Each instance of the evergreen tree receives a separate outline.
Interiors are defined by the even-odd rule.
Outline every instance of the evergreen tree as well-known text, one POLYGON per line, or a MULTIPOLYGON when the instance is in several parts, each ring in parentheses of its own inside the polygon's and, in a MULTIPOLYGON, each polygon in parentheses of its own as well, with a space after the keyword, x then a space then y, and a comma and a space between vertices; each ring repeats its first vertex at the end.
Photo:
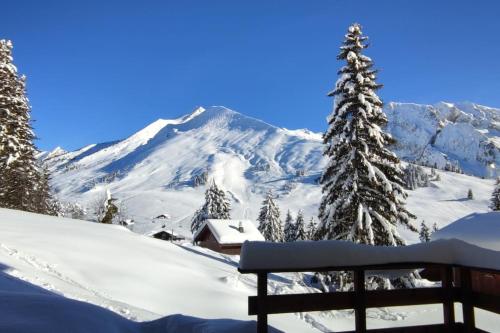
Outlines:
POLYGON ((280 218, 280 214, 278 206, 275 203, 271 191, 269 191, 262 205, 258 219, 259 223, 258 229, 262 234, 266 240, 273 242, 282 242, 284 239, 284 235, 280 218))
POLYGON ((310 221, 307 227, 307 236, 309 240, 315 240, 316 226, 315 222, 314 224, 314 219, 315 218, 311 217, 310 221))
POLYGON ((473 193, 471 189, 469 189, 467 195, 467 197, 469 200, 473 200, 474 198, 473 193))
POLYGON ((307 233, 306 230, 304 218, 303 213, 300 209, 297 215, 295 226, 295 240, 306 240, 309 238, 307 233))
POLYGON ((437 225, 437 223, 434 223, 432 227, 432 233, 437 232, 439 229, 437 225))
POLYGON ((205 200, 204 204, 201 209, 197 210, 194 215, 192 220, 191 227, 191 231, 194 233, 199 229, 205 220, 210 219, 230 219, 230 206, 229 202, 226 197, 225 192, 218 187, 213 179, 211 183, 207 189, 205 193, 205 200))
POLYGON ((36 176, 36 186, 34 189, 33 199, 34 203, 34 211, 41 214, 52 215, 56 216, 60 214, 62 210, 61 205, 53 198, 49 184, 50 178, 49 170, 45 167, 40 167, 36 176))
POLYGON ((490 205, 490 208, 494 211, 500 211, 500 178, 498 178, 496 182, 496 186, 492 194, 490 205))
POLYGON ((430 233, 429 229, 425 223, 425 221, 422 221, 421 226, 419 233, 419 238, 422 243, 431 241, 430 240, 430 233))
POLYGON ((12 42, 5 40, 0 40, 0 175, 0 207, 43 213, 51 213, 51 209, 43 206, 50 201, 50 194, 48 184, 48 179, 37 166, 36 155, 37 151, 33 142, 35 138, 31 124, 31 108, 26 93, 26 77, 18 75, 16 67, 12 64, 12 42))
POLYGON ((295 240, 295 225, 290 210, 288 210, 287 213, 285 221, 284 230, 284 241, 286 242, 290 242, 295 240))
POLYGON ((416 217, 405 209, 406 194, 402 186, 402 173, 398 157, 385 147, 395 142, 390 135, 381 130, 387 123, 387 118, 382 109, 383 103, 375 93, 381 86, 375 82, 377 72, 372 69, 372 59, 362 54, 362 50, 367 48, 366 39, 362 34, 360 25, 354 24, 349 28, 337 59, 347 61, 339 72, 340 77, 329 96, 335 96, 334 109, 328 120, 329 127, 324 135, 323 140, 326 147, 324 153, 329 160, 320 180, 323 195, 319 211, 319 223, 317 233, 318 239, 337 239, 377 245, 403 245, 404 241, 395 228, 399 223, 413 231, 417 231, 409 220, 416 217))

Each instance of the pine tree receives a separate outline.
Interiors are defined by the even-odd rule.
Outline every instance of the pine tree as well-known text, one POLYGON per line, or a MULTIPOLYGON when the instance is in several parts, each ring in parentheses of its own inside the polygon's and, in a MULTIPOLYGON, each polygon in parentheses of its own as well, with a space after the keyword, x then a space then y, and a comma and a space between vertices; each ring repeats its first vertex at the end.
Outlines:
POLYGON ((430 240, 430 233, 429 229, 425 223, 425 221, 422 221, 421 226, 419 233, 419 238, 422 243, 431 241, 430 240))
POLYGON ((40 196, 49 195, 48 186, 43 185, 44 177, 37 165, 36 156, 37 151, 33 142, 35 136, 32 129, 30 117, 31 109, 26 93, 26 77, 18 75, 16 67, 12 64, 12 42, 5 40, 0 40, 0 163, 0 207, 46 213, 40 206, 40 196), (45 190, 47 192, 39 192, 45 190))
POLYGON ((266 196, 265 200, 263 201, 261 210, 258 218, 259 224, 258 229, 262 234, 267 241, 276 242, 282 242, 284 239, 284 235, 280 218, 280 214, 278 206, 275 203, 271 191, 269 191, 266 196))
POLYGON ((284 241, 286 242, 290 242, 295 240, 295 225, 290 210, 288 210, 287 213, 285 221, 284 230, 284 241))
POLYGON ((296 218, 295 227, 295 240, 306 240, 309 238, 306 231, 305 223, 303 213, 300 209, 299 211, 296 218))
POLYGON ((61 205, 53 198, 49 184, 50 178, 49 170, 45 167, 40 167, 37 174, 36 187, 34 190, 34 211, 41 214, 52 215, 56 216, 60 214, 62 210, 61 205))
POLYGON ((205 200, 204 204, 201 209, 197 210, 194 215, 192 220, 191 227, 191 231, 194 233, 199 229, 205 220, 210 219, 230 219, 230 206, 229 202, 226 198, 225 192, 218 187, 213 179, 205 193, 205 200))
POLYGON ((496 182, 496 186, 492 194, 490 205, 490 208, 494 211, 500 211, 500 178, 498 178, 496 182))
POLYGON ((467 197, 469 200, 473 200, 474 198, 473 193, 471 189, 469 189, 467 195, 467 197))
POLYGON ((439 229, 437 225, 437 223, 434 223, 432 227, 432 233, 437 232, 439 229))
POLYGON ((309 240, 315 240, 316 226, 315 222, 314 224, 314 219, 315 218, 311 217, 310 221, 307 227, 307 236, 309 240))
POLYGON ((360 24, 350 25, 338 58, 348 63, 339 72, 340 77, 329 96, 335 96, 334 109, 328 120, 329 127, 323 138, 326 147, 324 153, 329 160, 320 181, 323 195, 319 211, 320 222, 318 226, 317 235, 319 239, 337 239, 377 245, 403 245, 404 241, 395 228, 400 224, 417 233, 417 229, 409 221, 415 217, 405 209, 406 194, 402 186, 402 173, 399 160, 386 146, 395 142, 390 135, 381 130, 387 123, 387 118, 382 109, 383 103, 375 93, 381 86, 375 82, 377 72, 372 69, 373 64, 370 58, 362 54, 362 50, 367 48, 366 39, 362 34, 360 24))

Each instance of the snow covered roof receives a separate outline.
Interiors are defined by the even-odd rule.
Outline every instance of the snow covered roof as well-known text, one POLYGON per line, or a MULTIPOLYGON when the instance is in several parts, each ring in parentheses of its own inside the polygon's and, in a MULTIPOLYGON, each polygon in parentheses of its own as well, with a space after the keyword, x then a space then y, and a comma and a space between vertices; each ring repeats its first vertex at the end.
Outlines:
POLYGON ((431 237, 433 240, 454 238, 459 239, 471 244, 496 251, 500 251, 500 211, 495 212, 479 213, 474 213, 466 216, 454 222, 434 233, 431 237))
POLYGON ((171 229, 162 228, 160 229, 156 229, 149 232, 144 235, 148 236, 152 236, 159 233, 164 232, 165 232, 171 235, 176 236, 181 236, 177 233, 172 231, 171 229))
POLYGON ((344 241, 302 241, 286 243, 256 242, 245 242, 242 247, 239 270, 250 272, 258 270, 281 271, 293 271, 299 268, 314 271, 319 268, 340 267, 351 267, 377 265, 396 263, 424 263, 451 264, 500 270, 500 251, 496 251, 479 247, 457 239, 441 240, 399 247, 374 246, 344 241))
POLYGON ((262 241, 266 240, 258 230, 253 222, 249 220, 231 220, 207 219, 203 224, 193 238, 195 240, 199 236, 205 227, 208 227, 216 239, 219 244, 241 244, 247 241, 262 241), (239 231, 240 223, 243 228, 243 232, 239 231))

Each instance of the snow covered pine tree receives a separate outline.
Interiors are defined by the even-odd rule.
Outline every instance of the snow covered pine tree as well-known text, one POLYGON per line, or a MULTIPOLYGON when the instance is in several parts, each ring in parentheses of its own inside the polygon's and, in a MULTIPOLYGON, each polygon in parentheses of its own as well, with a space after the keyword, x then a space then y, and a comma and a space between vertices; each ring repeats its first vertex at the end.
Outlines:
POLYGON ((269 191, 266 196, 258 218, 259 224, 258 229, 262 234, 267 241, 277 242, 281 242, 284 240, 284 236, 281 222, 279 209, 275 203, 271 191, 269 191))
POLYGON ((421 226, 419 233, 419 239, 422 243, 429 242, 430 240, 430 231, 426 224, 425 225, 425 221, 422 221, 421 226))
POLYGON ((307 228, 307 235, 309 240, 315 240, 316 226, 315 222, 314 224, 314 219, 312 216, 311 218, 307 228))
POLYGON ((500 211, 500 179, 499 177, 496 181, 496 186, 492 194, 490 205, 490 208, 494 211, 500 211))
POLYGON ((205 201, 204 205, 200 209, 196 211, 193 217, 191 224, 191 230, 194 234, 201 226, 206 219, 230 219, 230 202, 226 199, 225 192, 219 188, 213 179, 209 186, 205 192, 205 201))
POLYGON ((308 236, 306 231, 304 218, 303 213, 300 209, 297 215, 295 226, 295 235, 294 240, 307 240, 308 236))
POLYGON ((38 168, 36 157, 37 151, 33 142, 35 136, 32 129, 30 118, 31 109, 26 94, 26 77, 18 75, 16 67, 12 64, 12 42, 7 40, 0 40, 0 178, 0 207, 16 209, 47 214, 55 214, 48 204, 51 200, 48 184, 48 175, 38 168))
POLYGON ((284 230, 284 241, 286 242, 290 242, 295 240, 295 225, 293 221, 293 218, 290 211, 288 209, 285 221, 284 230))
POLYGON ((373 64, 370 58, 361 53, 368 46, 358 23, 349 27, 337 59, 346 61, 346 65, 338 72, 340 76, 333 91, 327 96, 335 96, 334 109, 328 120, 329 127, 324 135, 323 140, 326 146, 324 154, 330 159, 320 180, 323 195, 319 211, 319 223, 317 233, 318 239, 336 239, 376 245, 402 245, 406 243, 396 230, 398 224, 404 225, 413 231, 418 232, 409 220, 416 217, 405 209, 406 194, 402 186, 402 172, 398 157, 385 147, 395 141, 381 129, 387 124, 387 118, 382 109, 383 104, 375 92, 381 86, 375 82, 377 72, 372 69, 373 64))

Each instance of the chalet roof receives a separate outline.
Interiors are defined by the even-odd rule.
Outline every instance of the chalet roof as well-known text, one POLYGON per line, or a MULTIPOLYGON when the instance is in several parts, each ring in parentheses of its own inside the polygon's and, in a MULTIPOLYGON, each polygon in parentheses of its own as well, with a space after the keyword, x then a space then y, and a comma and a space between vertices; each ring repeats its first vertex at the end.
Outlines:
POLYGON ((442 239, 449 239, 454 238, 485 248, 497 251, 500 251, 500 212, 494 211, 495 212, 479 213, 474 213, 464 217, 435 232, 431 237, 433 240, 442 239))
POLYGON ((146 234, 146 236, 153 236, 162 232, 164 232, 176 237, 181 237, 178 233, 171 231, 173 230, 163 228, 162 229, 158 229, 151 231, 146 234))
POLYGON ((214 236, 219 244, 241 244, 246 241, 264 241, 264 238, 258 230, 253 222, 249 220, 229 220, 207 219, 202 225, 195 234, 193 238, 196 242, 198 235, 199 237, 205 228, 208 228, 214 236), (244 230, 241 233, 238 229, 240 222, 244 230))

